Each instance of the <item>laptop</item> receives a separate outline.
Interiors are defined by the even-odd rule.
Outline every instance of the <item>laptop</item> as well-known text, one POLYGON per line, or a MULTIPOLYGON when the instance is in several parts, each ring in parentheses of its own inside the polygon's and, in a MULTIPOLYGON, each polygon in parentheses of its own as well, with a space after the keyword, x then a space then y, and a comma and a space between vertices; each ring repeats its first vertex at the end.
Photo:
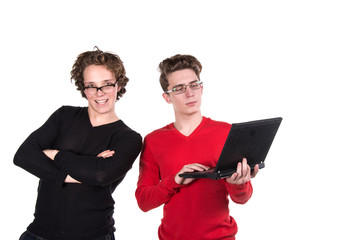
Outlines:
POLYGON ((204 171, 187 172, 179 175, 180 177, 187 178, 202 178, 221 179, 230 176, 236 171, 238 162, 241 162, 243 158, 247 158, 247 164, 251 167, 252 171, 257 163, 260 169, 265 167, 265 159, 267 155, 282 120, 282 117, 277 118, 272 118, 232 124, 231 128, 215 168, 204 171))

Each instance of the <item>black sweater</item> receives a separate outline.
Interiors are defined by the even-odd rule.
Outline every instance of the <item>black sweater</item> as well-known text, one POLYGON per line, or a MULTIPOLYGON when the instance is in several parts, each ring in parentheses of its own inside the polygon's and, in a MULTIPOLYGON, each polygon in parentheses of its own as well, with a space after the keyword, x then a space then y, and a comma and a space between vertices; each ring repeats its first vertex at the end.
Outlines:
POLYGON ((40 178, 34 221, 29 225, 28 230, 42 237, 57 240, 86 240, 95 238, 115 231, 113 215, 114 207, 114 201, 111 195, 117 186, 123 179, 137 157, 142 147, 142 139, 140 135, 128 127, 120 120, 109 124, 93 127, 90 122, 87 108, 63 106, 53 113, 44 125, 30 135, 20 147, 14 156, 14 163, 31 173, 40 178), (49 158, 41 151, 45 149, 56 149, 60 151, 56 156, 54 161, 49 158), (107 149, 116 151, 113 157, 105 158, 96 156, 107 149), (68 174, 82 184, 72 183, 64 183, 65 178, 68 174))

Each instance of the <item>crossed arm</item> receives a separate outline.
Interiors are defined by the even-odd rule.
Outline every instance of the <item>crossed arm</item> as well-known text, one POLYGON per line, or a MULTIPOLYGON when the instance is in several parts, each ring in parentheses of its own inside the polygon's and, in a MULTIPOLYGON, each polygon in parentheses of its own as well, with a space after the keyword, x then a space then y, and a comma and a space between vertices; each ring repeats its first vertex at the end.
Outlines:
POLYGON ((41 179, 45 181, 53 181, 60 185, 66 182, 80 182, 84 184, 104 186, 122 179, 130 168, 141 150, 142 143, 140 135, 125 128, 124 131, 118 131, 111 136, 111 142, 104 145, 104 149, 110 149, 99 153, 97 156, 92 154, 84 155, 68 150, 54 149, 59 138, 59 129, 64 128, 61 114, 64 108, 60 108, 38 129, 31 134, 21 145, 14 156, 14 164, 20 167, 41 179))
MULTIPOLYGON (((54 161, 56 155, 59 151, 60 150, 52 149, 46 149, 42 151, 47 157, 54 161)), ((97 155, 97 157, 99 157, 106 158, 111 157, 114 155, 115 151, 109 150, 105 150, 97 155)), ((81 182, 73 178, 68 174, 65 179, 64 182, 67 183, 81 183, 81 182)))

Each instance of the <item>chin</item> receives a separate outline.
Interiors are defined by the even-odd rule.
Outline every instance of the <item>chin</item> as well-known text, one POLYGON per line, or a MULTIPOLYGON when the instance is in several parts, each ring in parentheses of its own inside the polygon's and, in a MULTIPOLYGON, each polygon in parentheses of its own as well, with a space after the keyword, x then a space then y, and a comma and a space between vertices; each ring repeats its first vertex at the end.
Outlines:
POLYGON ((111 111, 111 108, 109 107, 103 107, 93 106, 92 108, 94 112, 98 113, 99 114, 105 114, 111 111))

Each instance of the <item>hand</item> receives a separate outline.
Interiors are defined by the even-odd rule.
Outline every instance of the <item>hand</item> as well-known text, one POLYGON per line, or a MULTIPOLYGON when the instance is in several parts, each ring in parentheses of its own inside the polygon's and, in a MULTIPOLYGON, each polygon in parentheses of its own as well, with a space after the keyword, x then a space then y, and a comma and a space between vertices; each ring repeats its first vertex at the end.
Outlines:
POLYGON ((101 157, 105 158, 112 157, 115 153, 115 151, 110 150, 106 150, 102 152, 97 155, 97 157, 101 157))
POLYGON ((69 175, 67 175, 64 181, 66 183, 82 183, 78 181, 73 178, 69 175))
POLYGON ((226 181, 231 184, 237 184, 237 185, 245 183, 250 180, 250 179, 255 177, 259 170, 259 166, 257 165, 255 165, 253 173, 251 173, 251 169, 247 162, 246 158, 243 158, 243 161, 238 163, 237 167, 237 171, 233 174, 230 177, 226 178, 226 181))
POLYGON ((56 155, 59 151, 60 150, 50 149, 47 149, 43 150, 43 152, 46 156, 52 160, 54 160, 56 155))
POLYGON ((176 174, 175 178, 175 182, 178 184, 187 184, 191 183, 194 179, 195 178, 185 178, 179 177, 179 173, 180 174, 187 172, 202 171, 207 170, 210 168, 201 164, 195 163, 193 164, 186 165, 176 174))

